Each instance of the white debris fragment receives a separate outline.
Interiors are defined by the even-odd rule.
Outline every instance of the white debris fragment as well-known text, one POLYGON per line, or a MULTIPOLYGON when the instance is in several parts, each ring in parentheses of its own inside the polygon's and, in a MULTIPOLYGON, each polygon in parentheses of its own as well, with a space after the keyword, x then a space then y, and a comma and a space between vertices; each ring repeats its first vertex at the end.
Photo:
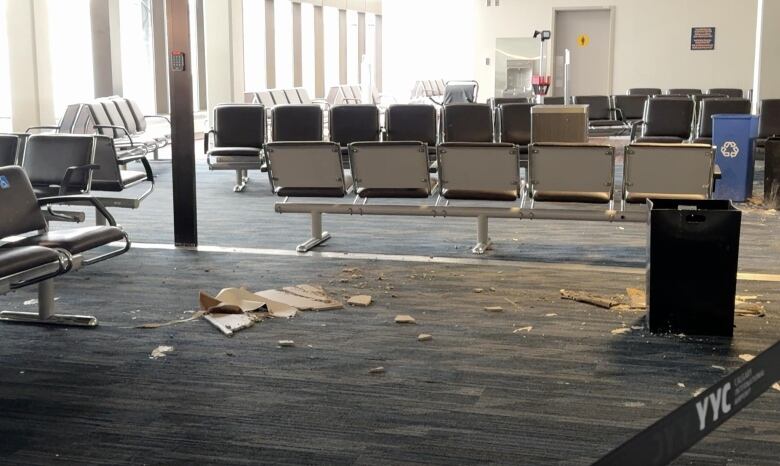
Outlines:
POLYGON ((677 383, 677 386, 681 388, 685 388, 686 387, 685 384, 680 382, 681 383, 677 383))
POLYGON ((279 347, 291 347, 295 346, 295 344, 293 340, 279 340, 278 343, 279 347))
POLYGON ((626 327, 622 327, 620 328, 612 329, 611 334, 615 335, 619 335, 629 333, 631 332, 631 328, 626 327))
POLYGON ((158 359, 166 356, 166 355, 174 350, 174 347, 170 346, 160 345, 152 351, 150 355, 150 359, 158 359))
POLYGON ((699 388, 695 390, 692 395, 693 397, 697 397, 698 396, 706 390, 706 388, 699 388))
POLYGON ((626 402, 622 404, 624 405, 623 406, 631 408, 639 408, 644 407, 647 405, 643 402, 626 402))
POLYGON ((418 341, 423 342, 432 340, 432 335, 430 334, 421 333, 423 334, 419 334, 417 338, 418 341))
POLYGON ((396 323, 403 324, 416 324, 416 321, 412 316, 408 315, 397 315, 394 319, 396 323))
POLYGON ((369 372, 371 374, 381 374, 385 373, 385 368, 381 366, 370 369, 369 372))
POLYGON ((517 328, 512 332, 515 333, 515 334, 523 332, 530 332, 533 328, 533 326, 526 326, 524 327, 517 328))
POLYGON ((748 354, 740 354, 738 358, 742 360, 748 362, 752 361, 755 357, 754 355, 748 354))

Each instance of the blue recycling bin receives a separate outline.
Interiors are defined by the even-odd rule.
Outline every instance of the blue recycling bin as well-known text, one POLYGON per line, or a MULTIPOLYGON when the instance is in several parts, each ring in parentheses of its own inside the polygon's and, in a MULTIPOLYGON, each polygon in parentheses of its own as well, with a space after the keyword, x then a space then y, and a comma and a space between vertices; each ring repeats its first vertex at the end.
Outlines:
POLYGON ((722 177, 716 181, 714 198, 721 200, 731 200, 735 202, 745 202, 752 194, 754 170, 753 150, 753 141, 758 135, 759 117, 751 115, 720 114, 712 116, 713 122, 713 144, 715 148, 715 160, 721 171, 722 177))

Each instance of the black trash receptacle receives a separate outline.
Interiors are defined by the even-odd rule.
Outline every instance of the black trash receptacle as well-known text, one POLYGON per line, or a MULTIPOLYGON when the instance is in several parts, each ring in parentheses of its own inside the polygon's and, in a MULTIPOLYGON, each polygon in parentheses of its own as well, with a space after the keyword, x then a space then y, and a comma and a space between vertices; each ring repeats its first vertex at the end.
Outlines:
POLYGON ((780 209, 780 137, 775 136, 766 140, 765 147, 764 193, 764 206, 770 209, 780 209))
POLYGON ((693 335, 733 336, 733 330, 741 214, 729 200, 684 201, 670 200, 656 200, 648 202, 650 222, 648 237, 648 256, 646 286, 648 311, 647 316, 649 330, 654 333, 681 333, 693 335))

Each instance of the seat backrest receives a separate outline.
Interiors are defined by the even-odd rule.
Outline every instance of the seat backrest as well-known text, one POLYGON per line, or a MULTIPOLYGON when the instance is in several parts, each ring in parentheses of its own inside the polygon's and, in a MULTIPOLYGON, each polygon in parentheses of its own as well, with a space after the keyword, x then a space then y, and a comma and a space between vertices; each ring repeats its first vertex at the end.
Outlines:
POLYGON ((608 145, 582 144, 534 144, 529 147, 529 195, 536 201, 573 202, 608 203, 613 199, 615 156, 614 148, 608 145))
MULTIPOLYGON (((103 98, 95 100, 102 105, 106 115, 108 116, 111 125, 128 128, 124 127, 124 122, 120 113, 113 101, 107 98, 103 98)), ((121 138, 126 136, 126 134, 120 130, 114 130, 114 138, 121 138)))
POLYGON ((257 93, 257 97, 259 101, 259 103, 269 109, 275 106, 274 101, 269 91, 261 91, 257 93))
POLYGON ((759 130, 759 138, 765 138, 775 135, 780 135, 780 99, 764 99, 761 103, 761 108, 759 130))
POLYGON ((109 100, 113 103, 120 115, 124 126, 131 134, 137 134, 138 131, 132 111, 129 106, 128 102, 120 97, 116 97, 109 100))
POLYGON ((713 176, 714 156, 711 146, 702 144, 630 144, 625 150, 623 186, 623 197, 627 202, 640 203, 649 198, 655 199, 703 200, 710 197, 713 176))
POLYGON ((613 96, 615 108, 620 109, 620 115, 626 120, 641 120, 643 117, 644 109, 647 96, 643 95, 617 95, 613 96))
POLYGON ((282 105, 290 103, 283 89, 275 89, 269 91, 273 99, 275 105, 282 105))
POLYGON ((457 82, 453 83, 447 83, 445 89, 443 100, 444 105, 459 103, 475 103, 477 99, 477 84, 474 82, 457 82))
POLYGON ((445 143, 439 145, 437 149, 439 180, 442 197, 450 199, 473 199, 509 201, 516 200, 519 195, 520 184, 518 154, 517 147, 511 144, 473 143, 445 143))
POLYGON ((528 98, 524 97, 496 97, 488 99, 488 103, 491 107, 495 108, 499 106, 504 104, 523 103, 528 103, 528 98))
POLYGON ((643 136, 668 136, 679 137, 684 139, 690 136, 691 125, 694 109, 694 104, 693 100, 684 98, 650 98, 646 103, 644 119, 645 123, 643 136))
POLYGON ((112 123, 104 109, 102 104, 98 102, 92 102, 84 105, 88 111, 90 118, 88 125, 87 130, 98 134, 111 137, 115 137, 115 131, 111 128, 94 128, 94 126, 103 125, 112 125, 112 123))
POLYGON ((136 128, 138 132, 144 132, 146 129, 146 122, 145 115, 136 101, 131 99, 125 98, 126 101, 130 107, 133 116, 135 121, 136 128))
POLYGON ((666 94, 673 95, 686 95, 690 96, 693 95, 702 94, 701 89, 691 88, 671 88, 667 90, 666 94))
POLYGON ((528 145, 531 141, 531 109, 534 104, 528 103, 512 103, 498 106, 498 116, 500 132, 500 142, 509 143, 521 145, 528 145))
POLYGON ((468 103, 446 104, 442 111, 443 142, 493 142, 492 114, 490 106, 486 104, 468 103))
POLYGON ((300 102, 304 104, 311 104, 312 102, 307 90, 306 89, 301 87, 302 88, 296 88, 296 91, 298 95, 300 102))
POLYGON ((334 86, 330 88, 326 97, 326 101, 331 105, 336 105, 342 103, 342 96, 341 91, 339 86, 334 86))
POLYGON ((248 147, 262 149, 265 139, 266 119, 264 106, 255 104, 222 104, 214 107, 214 130, 216 134, 214 141, 215 147, 248 147))
POLYGON ((379 118, 379 110, 375 105, 363 104, 356 104, 354 105, 339 105, 331 107, 329 117, 330 137, 331 141, 339 143, 343 148, 352 142, 378 141, 380 133, 379 118))
POLYGON ((24 170, 18 166, 0 167, 0 216, 3 220, 0 224, 0 238, 11 236, 20 235, 34 231, 47 229, 47 225, 37 201, 30 182, 24 170))
POLYGON ((386 136, 388 141, 419 141, 424 143, 431 147, 435 146, 437 142, 436 108, 432 105, 418 104, 396 104, 388 106, 385 113, 386 136))
POLYGON ((592 95, 590 96, 573 96, 573 103, 575 104, 588 105, 588 120, 609 120, 613 119, 611 110, 611 106, 609 96, 600 96, 592 95))
POLYGON ((322 110, 319 105, 305 104, 300 104, 296 105, 284 105, 274 107, 272 111, 272 141, 322 141, 323 137, 323 121, 322 110))
POLYGON ((708 99, 704 99, 701 103, 697 127, 697 137, 712 137, 712 116, 718 114, 749 114, 751 110, 751 104, 749 100, 740 98, 712 98, 708 99))
POLYGON ((121 191, 123 187, 121 175, 116 153, 115 147, 112 140, 105 136, 95 136, 95 155, 94 164, 101 166, 93 172, 92 183, 97 187, 99 184, 101 190, 114 191, 121 191))
POLYGON ((286 96, 289 103, 292 104, 299 104, 303 102, 301 100, 296 89, 285 89, 284 92, 286 96))
POLYGON ((350 166, 352 171, 355 192, 362 197, 407 197, 424 198, 430 195, 431 189, 428 166, 427 146, 421 142, 358 142, 349 145, 350 166))
POLYGON ((443 79, 437 79, 436 81, 435 79, 436 91, 436 96, 443 96, 445 92, 446 86, 446 85, 443 79))
POLYGON ((634 95, 649 96, 661 94, 661 88, 631 88, 627 90, 627 95, 634 95))
POLYGON ((424 91, 424 93, 426 97, 430 97, 434 95, 434 90, 432 84, 430 80, 423 80, 422 83, 424 91))
POLYGON ((341 161, 340 147, 337 143, 321 142, 274 142, 266 144, 266 152, 268 159, 268 172, 273 192, 280 196, 309 197, 342 197, 347 193, 341 161))
POLYGON ((83 104, 71 104, 67 106, 65 111, 59 123, 59 128, 56 132, 66 134, 74 132, 74 125, 75 125, 80 112, 82 112, 83 104))
POLYGON ((742 98, 744 94, 742 89, 736 88, 712 88, 707 91, 707 95, 708 94, 724 95, 731 98, 742 98))
POLYGON ((0 167, 8 166, 17 164, 17 156, 19 144, 19 136, 8 134, 0 134, 0 167))
MULTIPOLYGON (((22 162, 22 166, 30 179, 30 183, 35 187, 48 187, 61 184, 68 168, 87 165, 94 163, 95 155, 95 138, 91 135, 74 135, 43 134, 30 136, 26 144, 22 162)), ((66 188, 69 194, 88 191, 91 183, 91 171, 80 170, 73 174, 70 185, 66 188)))

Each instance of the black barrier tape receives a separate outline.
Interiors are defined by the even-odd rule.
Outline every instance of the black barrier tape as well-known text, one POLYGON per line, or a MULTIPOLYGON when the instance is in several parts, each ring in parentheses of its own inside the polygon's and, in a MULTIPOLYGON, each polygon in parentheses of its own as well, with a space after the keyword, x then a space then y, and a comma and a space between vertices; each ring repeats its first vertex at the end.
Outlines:
POLYGON ((593 466, 622 466, 626 465, 645 466, 666 465, 697 443, 767 390, 780 379, 780 340, 771 347, 740 368, 632 438, 596 462, 593 466))

